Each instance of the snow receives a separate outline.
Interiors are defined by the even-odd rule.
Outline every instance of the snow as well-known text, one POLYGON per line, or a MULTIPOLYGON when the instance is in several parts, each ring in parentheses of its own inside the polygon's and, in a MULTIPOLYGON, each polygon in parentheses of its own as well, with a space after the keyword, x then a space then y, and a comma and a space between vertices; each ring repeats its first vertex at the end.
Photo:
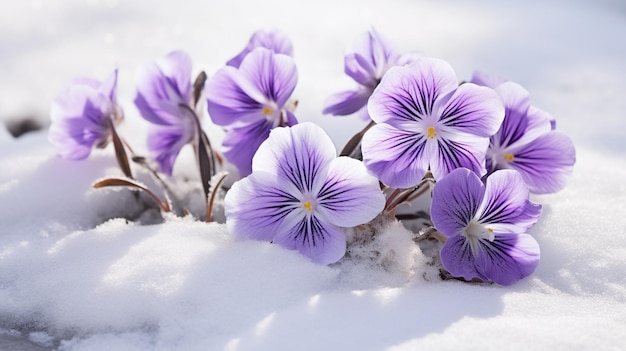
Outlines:
MULTIPOLYGON (((243 47, 254 30, 274 26, 286 32, 293 41, 300 78, 295 94, 299 99, 298 118, 319 123, 339 147, 365 123, 353 117, 336 118, 320 115, 323 100, 330 94, 354 85, 343 73, 342 56, 356 35, 372 27, 393 39, 404 52, 414 50, 449 61, 461 78, 469 79, 474 68, 514 79, 530 91, 533 103, 557 118, 557 128, 571 136, 577 148, 577 165, 567 187, 559 193, 532 197, 544 206, 543 218, 530 230, 541 246, 542 258, 536 273, 511 287, 473 285, 452 281, 439 281, 427 259, 410 242, 410 233, 391 223, 378 240, 354 248, 344 261, 327 267, 315 265, 298 254, 267 243, 234 240, 222 224, 208 224, 171 216, 161 219, 148 200, 124 190, 90 188, 94 180, 119 174, 111 148, 96 151, 84 162, 58 160, 44 130, 13 139, 0 127, 0 347, 22 350, 296 350, 533 349, 620 349, 626 341, 626 235, 626 184, 625 131, 626 91, 626 8, 621 1, 529 1, 516 3, 481 0, 460 3, 453 1, 409 1, 225 2, 187 1, 154 5, 148 1, 32 1, 0 3, 0 120, 9 122, 29 115, 47 126, 50 101, 70 78, 82 75, 102 79, 116 65, 120 68, 119 97, 127 117, 120 131, 140 153, 144 152, 145 126, 133 105, 135 71, 138 65, 179 47, 190 52, 196 71, 205 70, 210 76, 243 47)), ((195 213, 201 213, 199 189, 185 180, 197 178, 190 149, 185 151, 175 167, 173 182, 180 190, 181 201, 195 213)), ((156 185, 147 174, 139 172, 139 179, 150 186, 156 185)), ((209 131, 210 137, 220 138, 219 132, 209 131)))

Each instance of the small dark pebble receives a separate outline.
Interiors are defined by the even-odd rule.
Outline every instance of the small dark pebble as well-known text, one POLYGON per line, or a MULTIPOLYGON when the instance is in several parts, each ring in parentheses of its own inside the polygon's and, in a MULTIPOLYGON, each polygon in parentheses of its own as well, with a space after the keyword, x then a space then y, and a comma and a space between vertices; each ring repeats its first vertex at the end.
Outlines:
POLYGON ((12 119, 5 121, 5 124, 8 131, 13 137, 17 138, 25 134, 30 132, 37 131, 43 128, 42 123, 35 118, 36 117, 27 117, 12 119))

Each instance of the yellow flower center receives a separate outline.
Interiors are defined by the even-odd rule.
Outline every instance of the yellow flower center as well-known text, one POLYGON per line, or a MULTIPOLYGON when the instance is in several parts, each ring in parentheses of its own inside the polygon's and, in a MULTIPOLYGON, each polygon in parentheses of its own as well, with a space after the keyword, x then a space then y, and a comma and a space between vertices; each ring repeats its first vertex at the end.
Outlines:
POLYGON ((272 115, 274 113, 274 109, 270 107, 264 107, 262 111, 263 114, 267 116, 268 115, 272 115))
POLYGON ((514 160, 514 155, 510 153, 508 153, 504 155, 505 160, 508 160, 506 161, 510 162, 514 160))
POLYGON ((436 132, 435 127, 432 126, 427 128, 427 138, 432 139, 438 136, 436 132))
POLYGON ((309 211, 311 211, 311 201, 308 201, 304 203, 303 206, 303 207, 309 211))

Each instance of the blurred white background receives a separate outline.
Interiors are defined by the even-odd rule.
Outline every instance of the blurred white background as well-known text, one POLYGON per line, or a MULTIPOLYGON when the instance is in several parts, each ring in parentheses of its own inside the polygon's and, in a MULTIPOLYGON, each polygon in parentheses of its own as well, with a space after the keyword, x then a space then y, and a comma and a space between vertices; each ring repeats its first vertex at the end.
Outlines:
POLYGON ((276 27, 284 31, 293 40, 300 77, 295 96, 301 101, 297 115, 300 120, 312 120, 322 125, 339 145, 359 128, 362 122, 352 117, 338 119, 321 115, 323 101, 330 93, 353 86, 354 82, 343 74, 343 55, 350 47, 356 35, 372 27, 392 39, 402 51, 417 51, 449 61, 456 70, 460 80, 469 79, 474 69, 502 75, 520 83, 530 91, 534 103, 556 117, 560 129, 572 135, 576 143, 583 142, 601 148, 620 149, 626 97, 626 3, 620 0, 590 1, 550 1, 500 2, 491 0, 461 1, 446 0, 340 1, 192 1, 47 0, 1 1, 0 6, 0 119, 9 122, 29 117, 47 126, 50 102, 69 79, 80 76, 102 79, 116 66, 120 68, 119 98, 125 109, 129 128, 142 128, 133 104, 135 72, 138 65, 175 49, 189 51, 196 68, 194 74, 204 69, 210 76, 245 45, 250 35, 259 28, 276 27))

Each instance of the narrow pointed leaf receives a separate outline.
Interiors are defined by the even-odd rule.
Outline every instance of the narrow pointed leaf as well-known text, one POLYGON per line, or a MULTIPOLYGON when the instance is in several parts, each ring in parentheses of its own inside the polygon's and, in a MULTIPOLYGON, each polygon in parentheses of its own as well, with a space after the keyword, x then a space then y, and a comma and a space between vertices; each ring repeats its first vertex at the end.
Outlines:
POLYGON ((193 86, 193 107, 197 106, 197 104, 201 96, 205 83, 207 79, 207 74, 203 71, 201 71, 195 80, 193 86))
POLYGON ((118 186, 122 186, 134 188, 138 189, 145 192, 148 196, 154 200, 163 212, 170 212, 171 210, 168 201, 164 202, 159 199, 153 192, 144 185, 137 181, 132 179, 116 178, 107 178, 102 180, 98 181, 91 186, 94 188, 98 188, 118 186))
POLYGON ((222 171, 213 176, 210 181, 209 190, 209 194, 207 202, 207 207, 206 222, 212 222, 212 213, 215 200, 221 186, 223 182, 228 175, 228 172, 222 171))
POLYGON ((198 130, 199 134, 197 138, 197 142, 194 148, 196 152, 196 156, 198 161, 198 165, 200 173, 200 176, 203 188, 205 194, 205 198, 208 198, 210 191, 210 182, 211 178, 215 173, 215 163, 213 153, 210 144, 206 135, 202 130, 198 130))
POLYGON ((111 120, 111 134, 117 161, 120 168, 125 176, 132 179, 133 178, 130 166, 123 142, 121 140, 111 120))

